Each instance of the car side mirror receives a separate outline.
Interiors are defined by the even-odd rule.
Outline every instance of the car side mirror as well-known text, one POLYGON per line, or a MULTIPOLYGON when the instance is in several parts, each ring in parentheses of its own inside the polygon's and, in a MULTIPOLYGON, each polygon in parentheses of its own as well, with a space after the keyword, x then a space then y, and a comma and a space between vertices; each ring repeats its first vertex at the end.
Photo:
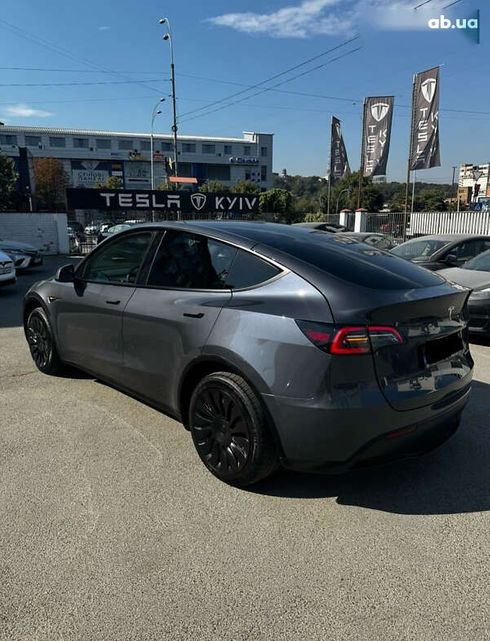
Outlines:
POLYGON ((451 254, 447 255, 444 262, 449 265, 456 266, 454 265, 458 265, 458 260, 456 255, 454 254, 451 254))
POLYGON ((54 279, 58 282, 67 283, 71 283, 75 281, 75 273, 73 264, 68 264, 59 268, 54 279))

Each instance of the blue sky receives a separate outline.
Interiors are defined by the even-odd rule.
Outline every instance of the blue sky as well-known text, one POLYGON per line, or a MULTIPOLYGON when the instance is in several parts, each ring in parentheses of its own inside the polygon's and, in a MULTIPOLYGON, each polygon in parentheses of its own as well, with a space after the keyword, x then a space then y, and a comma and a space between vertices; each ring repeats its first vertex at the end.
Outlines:
MULTIPOLYGON (((165 15, 170 18, 174 36, 180 134, 241 136, 243 130, 275 133, 275 172, 287 168, 289 173, 325 175, 328 158, 330 116, 341 118, 352 168, 359 166, 362 99, 366 96, 395 95, 395 110, 388 179, 405 180, 412 73, 441 64, 441 122, 442 168, 419 172, 419 179, 437 182, 451 181, 452 166, 465 162, 480 163, 490 161, 490 67, 489 0, 457 0, 453 8, 443 8, 455 0, 429 0, 415 11, 414 7, 425 0, 190 0, 168 3, 155 0, 84 0, 83 4, 61 0, 2 0, 0 30, 0 120, 10 124, 148 131, 152 108, 159 96, 170 94, 168 44, 161 39, 165 29, 157 21, 165 15), (281 86, 214 113, 199 112, 183 115, 242 90, 345 42, 357 34, 359 39, 275 81, 281 81, 319 65, 325 66, 281 86), (436 30, 427 28, 427 21, 443 14, 451 19, 472 17, 480 9, 481 44, 475 44, 462 29, 436 30), (341 60, 329 62, 333 57, 345 54, 341 60), (21 71, 19 67, 42 69, 21 71)), ((159 131, 170 132, 171 117, 169 101, 156 124, 159 131)))

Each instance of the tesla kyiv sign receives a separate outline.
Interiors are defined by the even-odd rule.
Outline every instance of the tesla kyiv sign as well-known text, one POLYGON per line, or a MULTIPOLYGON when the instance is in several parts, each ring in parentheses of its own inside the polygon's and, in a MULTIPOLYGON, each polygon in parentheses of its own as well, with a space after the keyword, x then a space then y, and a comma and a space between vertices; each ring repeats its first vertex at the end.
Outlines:
POLYGON ((197 213, 230 212, 244 214, 257 213, 259 206, 259 195, 204 193, 193 193, 186 191, 152 191, 96 189, 71 189, 67 190, 67 204, 70 209, 127 210, 158 210, 170 212, 197 213))

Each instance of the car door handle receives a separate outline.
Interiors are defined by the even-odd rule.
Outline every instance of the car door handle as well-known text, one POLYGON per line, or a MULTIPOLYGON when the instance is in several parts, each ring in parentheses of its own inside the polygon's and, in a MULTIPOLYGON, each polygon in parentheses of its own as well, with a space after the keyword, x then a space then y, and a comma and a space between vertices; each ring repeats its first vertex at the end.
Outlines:
POLYGON ((119 300, 106 300, 106 303, 110 305, 119 305, 121 301, 119 300))
POLYGON ((186 317, 200 319, 204 317, 204 313, 190 314, 192 313, 184 313, 183 316, 186 317))

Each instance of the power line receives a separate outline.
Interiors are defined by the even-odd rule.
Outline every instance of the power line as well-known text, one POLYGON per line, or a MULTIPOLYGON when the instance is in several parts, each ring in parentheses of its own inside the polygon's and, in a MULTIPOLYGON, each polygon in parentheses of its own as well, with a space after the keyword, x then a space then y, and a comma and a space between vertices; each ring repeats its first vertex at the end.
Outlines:
MULTIPOLYGON (((0 87, 54 87, 77 86, 111 85, 138 84, 143 84, 149 81, 147 80, 123 80, 121 81, 99 81, 89 82, 45 83, 0 83, 0 87)), ((158 79, 150 80, 150 82, 160 82, 159 78, 158 79)))
MULTIPOLYGON (((215 109, 201 113, 185 119, 180 122, 187 122, 203 116, 207 116, 227 108, 271 90, 275 88, 304 76, 328 65, 338 60, 353 54, 360 50, 363 47, 358 47, 358 48, 338 56, 332 59, 327 62, 305 71, 297 75, 282 81, 271 87, 267 87, 253 94, 241 98, 236 101, 221 106, 215 109)), ((189 114, 199 110, 192 110, 189 114)))
MULTIPOLYGON (((36 35, 30 33, 10 23, 3 19, 0 19, 0 27, 1 27, 19 37, 37 44, 43 47, 55 52, 80 64, 104 71, 123 78, 123 79, 127 80, 129 79, 122 74, 84 58, 73 55, 70 51, 52 43, 36 35)), ((160 93, 159 90, 149 85, 141 85, 155 93, 160 93)))
POLYGON ((187 112, 180 116, 183 117, 222 103, 262 86, 298 69, 335 51, 360 38, 356 36, 334 47, 308 59, 296 65, 270 77, 247 88, 223 98, 210 103, 205 107, 187 112))

